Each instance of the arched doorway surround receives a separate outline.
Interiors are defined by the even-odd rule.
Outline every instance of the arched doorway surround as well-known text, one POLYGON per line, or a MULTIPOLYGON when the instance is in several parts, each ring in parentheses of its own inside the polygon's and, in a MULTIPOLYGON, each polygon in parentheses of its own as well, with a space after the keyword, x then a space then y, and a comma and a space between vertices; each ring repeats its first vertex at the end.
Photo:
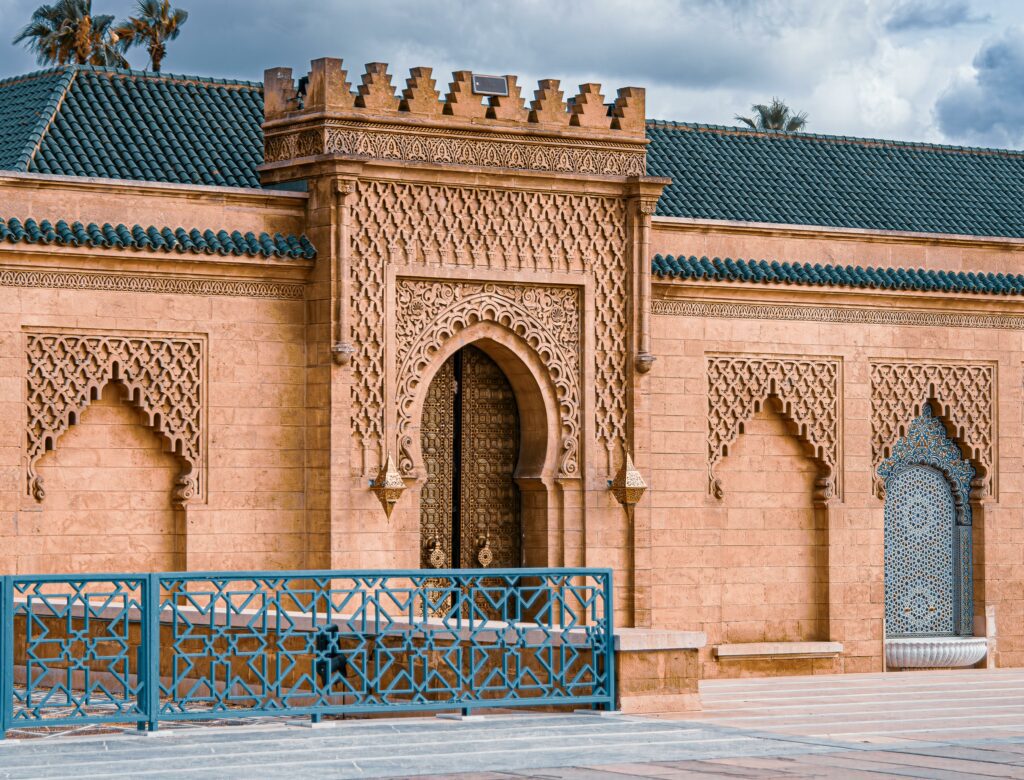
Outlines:
MULTIPOLYGON (((417 492, 421 501, 430 500, 427 465, 423 450, 423 420, 431 386, 440 377, 442 381, 450 359, 467 345, 479 351, 499 369, 512 391, 518 416, 518 455, 513 474, 519 493, 522 540, 521 562, 525 565, 547 565, 558 562, 558 553, 551 549, 551 533, 557 525, 557 476, 561 434, 558 396, 547 367, 539 355, 517 334, 494 322, 477 322, 443 343, 433 355, 429 366, 412 399, 410 416, 416 425, 410 429, 406 443, 413 465, 413 473, 420 488, 417 492)), ((420 538, 421 561, 424 549, 434 541, 430 538, 420 538)))
POLYGON ((924 404, 920 415, 910 425, 905 437, 899 440, 877 471, 885 486, 885 609, 887 637, 973 636, 972 516, 969 491, 976 471, 948 436, 942 421, 933 416, 931 405, 924 404))
POLYGON ((421 568, 512 568, 522 566, 522 533, 519 493, 514 477, 519 455, 519 415, 513 390, 499 366, 477 347, 467 345, 452 355, 436 373, 428 389, 421 424, 421 445, 426 473, 420 501, 421 568))

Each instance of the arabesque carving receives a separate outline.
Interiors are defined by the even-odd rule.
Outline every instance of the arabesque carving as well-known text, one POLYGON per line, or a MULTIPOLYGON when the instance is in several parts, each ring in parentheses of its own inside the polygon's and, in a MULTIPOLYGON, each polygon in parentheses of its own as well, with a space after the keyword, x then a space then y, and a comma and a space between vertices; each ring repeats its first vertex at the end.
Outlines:
POLYGON ((54 449, 60 436, 73 425, 90 402, 97 399, 108 382, 119 382, 127 389, 131 402, 146 414, 149 425, 167 438, 173 452, 185 461, 186 467, 178 479, 174 494, 175 503, 183 504, 203 491, 203 340, 194 338, 88 334, 33 333, 28 335, 27 348, 27 459, 28 491, 36 500, 42 501, 46 492, 36 469, 37 462, 46 452, 54 449))
POLYGON ((303 300, 305 285, 300 283, 210 279, 176 276, 136 275, 117 273, 95 273, 69 270, 53 271, 34 271, 0 268, 0 287, 15 287, 117 291, 182 295, 227 296, 268 299, 303 300))
MULTIPOLYGON (((643 176, 646 172, 646 155, 642 149, 607 142, 579 141, 569 145, 536 138, 526 139, 511 133, 475 133, 470 131, 414 127, 358 122, 328 121, 323 136, 309 135, 308 143, 300 144, 299 132, 268 136, 265 145, 265 160, 269 163, 318 154, 331 154, 402 161, 480 166, 568 173, 628 176, 643 176)), ((309 132, 300 134, 305 139, 309 132)))
POLYGON ((783 414, 798 427, 799 436, 813 447, 815 458, 824 468, 824 473, 818 481, 818 499, 827 500, 841 490, 840 447, 840 360, 831 358, 804 359, 755 356, 721 356, 708 358, 707 367, 708 395, 708 471, 710 492, 717 497, 722 497, 722 487, 714 468, 728 453, 728 449, 740 436, 743 427, 771 397, 777 398, 783 406, 783 414))
MULTIPOLYGON (((355 228, 352 235, 350 316, 356 353, 352 356, 354 432, 364 449, 379 446, 383 436, 385 366, 384 267, 389 263, 412 268, 447 265, 506 271, 524 270, 592 273, 595 283, 596 338, 595 351, 596 420, 598 441, 610 452, 622 452, 625 440, 626 321, 625 208, 623 201, 607 197, 484 189, 436 185, 419 185, 371 180, 360 182, 359 196, 353 206, 355 228)), ((399 467, 404 471, 407 465, 403 456, 399 467)))
POLYGON ((933 411, 953 428, 951 434, 967 452, 975 467, 981 472, 975 481, 981 497, 995 495, 995 437, 994 433, 995 385, 995 367, 991 364, 955 364, 895 362, 871 362, 872 466, 875 492, 878 497, 884 497, 884 482, 878 475, 878 470, 883 461, 892 455, 892 446, 907 434, 907 424, 923 414, 924 405, 934 400, 933 411))
POLYGON ((842 306, 816 306, 781 304, 710 302, 668 299, 655 299, 652 305, 652 314, 673 316, 840 323, 874 324, 897 326, 973 328, 1017 330, 1024 330, 1024 318, 1020 315, 929 311, 894 308, 866 308, 842 306))
POLYGON ((469 282, 445 282, 399 278, 396 287, 397 309, 396 313, 398 434, 400 449, 399 468, 404 475, 413 472, 412 441, 413 406, 416 394, 435 355, 444 343, 476 322, 492 322, 503 326, 531 345, 546 367, 559 399, 560 431, 559 475, 570 477, 579 477, 581 414, 580 369, 581 292, 575 287, 535 286, 469 282))

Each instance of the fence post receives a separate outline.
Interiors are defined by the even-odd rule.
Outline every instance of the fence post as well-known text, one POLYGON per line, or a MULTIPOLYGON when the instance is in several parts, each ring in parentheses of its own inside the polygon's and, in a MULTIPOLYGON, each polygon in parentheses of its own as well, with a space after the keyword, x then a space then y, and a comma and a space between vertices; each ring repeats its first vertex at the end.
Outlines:
MULTIPOLYGON (((144 666, 138 671, 142 677, 143 707, 147 717, 145 727, 150 731, 156 731, 158 727, 159 713, 160 661, 160 578, 158 574, 148 574, 145 578, 142 606, 141 623, 144 666)), ((144 725, 140 722, 140 731, 144 725)))
POLYGON ((609 700, 605 708, 608 711, 615 711, 617 704, 616 700, 615 675, 615 648, 613 586, 613 575, 611 570, 605 570, 604 575, 606 638, 606 677, 608 688, 609 700))
POLYGON ((0 576, 0 740, 4 740, 13 718, 13 704, 14 692, 13 688, 14 670, 14 635, 13 580, 10 575, 0 576))

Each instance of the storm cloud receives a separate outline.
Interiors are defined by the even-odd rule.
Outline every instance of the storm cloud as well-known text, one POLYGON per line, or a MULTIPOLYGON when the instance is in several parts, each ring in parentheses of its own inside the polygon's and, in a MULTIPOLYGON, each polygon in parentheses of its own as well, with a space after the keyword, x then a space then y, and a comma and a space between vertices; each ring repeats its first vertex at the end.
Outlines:
POLYGON ((937 100, 936 113, 940 129, 949 137, 960 139, 973 143, 995 146, 1021 146, 1024 142, 1024 29, 1016 27, 982 46, 973 60, 974 73, 969 77, 958 80, 937 100))
MULTIPOLYGON (((358 84, 364 62, 387 61, 396 87, 401 88, 411 66, 431 66, 443 92, 454 69, 518 75, 528 98, 538 78, 559 78, 569 97, 580 82, 599 81, 608 99, 619 86, 635 85, 647 87, 649 117, 734 125, 734 116, 776 95, 810 116, 809 131, 878 137, 957 141, 974 127, 939 119, 936 103, 943 91, 969 79, 972 61, 985 39, 1023 19, 1017 0, 575 0, 255 0, 171 0, 191 12, 181 37, 170 45, 164 69, 169 72, 256 80, 267 67, 286 66, 304 74, 311 59, 323 56, 343 57, 352 83, 358 84)), ((0 0, 0 78, 38 68, 30 52, 8 43, 41 0, 0 0)), ((135 0, 93 0, 94 12, 127 16, 135 0)), ((137 68, 146 65, 145 50, 134 49, 128 57, 137 68)))
POLYGON ((890 32, 910 32, 924 30, 950 28, 965 24, 986 22, 990 17, 986 15, 978 15, 974 14, 969 3, 965 0, 905 0, 897 4, 885 24, 885 29, 890 32))

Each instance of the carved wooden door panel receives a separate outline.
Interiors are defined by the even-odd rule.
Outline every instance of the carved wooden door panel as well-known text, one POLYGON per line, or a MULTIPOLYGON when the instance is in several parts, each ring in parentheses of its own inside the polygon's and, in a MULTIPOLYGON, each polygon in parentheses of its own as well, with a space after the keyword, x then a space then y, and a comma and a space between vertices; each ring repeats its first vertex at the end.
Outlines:
POLYGON ((513 479, 518 453, 519 434, 517 405, 512 389, 500 368, 482 351, 472 346, 462 349, 460 498, 461 506, 461 566, 468 568, 508 568, 521 566, 521 537, 518 489, 513 479))
POLYGON ((512 476, 518 459, 519 429, 517 404, 511 387, 501 369, 481 350, 467 346, 451 357, 438 372, 428 389, 421 425, 421 445, 427 476, 421 495, 421 567, 426 568, 505 568, 521 566, 522 549, 519 492, 512 476))
POLYGON ((951 635, 956 634, 955 573, 956 509, 951 489, 942 473, 925 465, 915 465, 899 472, 886 480, 885 525, 885 579, 886 631, 888 636, 951 635))
POLYGON ((427 477, 421 493, 421 568, 447 568, 454 565, 451 559, 454 461, 454 423, 453 416, 455 388, 454 359, 449 359, 439 370, 429 387, 422 414, 421 445, 427 477))

